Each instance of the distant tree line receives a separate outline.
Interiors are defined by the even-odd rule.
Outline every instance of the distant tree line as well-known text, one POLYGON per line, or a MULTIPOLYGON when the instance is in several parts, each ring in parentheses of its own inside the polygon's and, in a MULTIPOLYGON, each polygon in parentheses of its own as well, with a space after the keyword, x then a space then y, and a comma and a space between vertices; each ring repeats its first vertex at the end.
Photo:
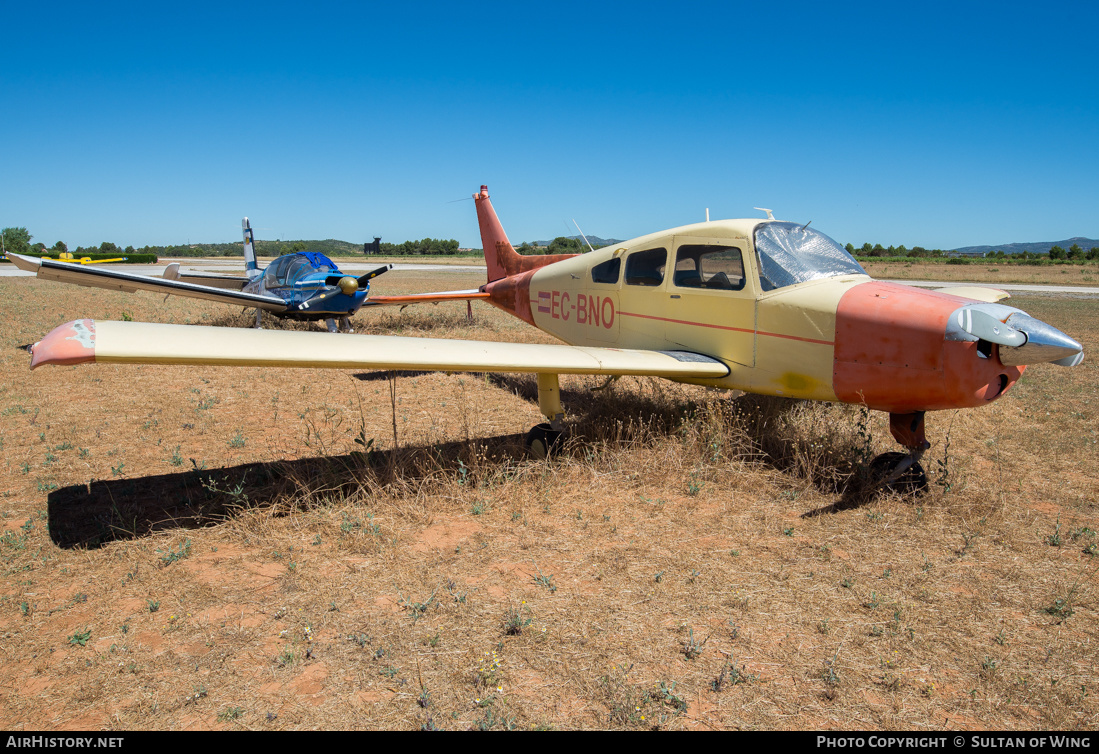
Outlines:
MULTIPOLYGON (((580 239, 564 237, 556 237, 546 246, 537 246, 524 241, 516 250, 521 254, 543 254, 547 255, 568 254, 577 254, 585 251, 589 248, 580 239)), ((601 244, 594 244, 593 248, 602 248, 601 244)))
POLYGON ((1056 245, 1051 248, 1048 255, 1050 259, 1086 259, 1090 260, 1099 259, 1099 247, 1093 247, 1085 252, 1079 245, 1074 243, 1067 251, 1061 247, 1056 245))
MULTIPOLYGON (((880 244, 865 243, 859 248, 848 242, 845 249, 854 256, 865 258, 885 257, 933 258, 949 256, 951 252, 938 249, 931 250, 918 246, 907 249, 904 245, 884 247, 880 244)), ((1007 254, 1001 250, 991 251, 980 258, 989 259, 1004 259, 1035 260, 1047 258, 1053 260, 1099 260, 1099 246, 1086 251, 1077 244, 1073 244, 1068 251, 1059 246, 1054 245, 1046 255, 1027 251, 1007 254)))
POLYGON ((415 241, 406 241, 400 244, 380 243, 380 253, 384 255, 454 255, 459 253, 459 242, 454 239, 443 239, 426 238, 415 241))
MULTIPOLYGON (((159 257, 194 257, 243 256, 242 242, 169 245, 159 246, 149 245, 136 249, 132 246, 121 248, 113 242, 106 241, 97 246, 81 247, 71 250, 75 255, 104 254, 116 255, 139 254, 153 254, 159 257)), ((271 241, 256 241, 256 251, 259 256, 273 257, 307 250, 320 252, 330 256, 354 256, 363 254, 362 245, 332 239, 320 240, 277 240, 271 241)), ((458 240, 425 238, 400 244, 384 243, 380 245, 381 253, 391 255, 453 255, 459 252, 458 240)), ((32 243, 33 236, 23 227, 3 228, 3 249, 18 254, 53 254, 70 251, 69 247, 62 240, 49 247, 42 243, 32 243)))
POLYGON ((62 241, 57 241, 53 247, 48 248, 42 243, 32 243, 33 236, 29 233, 25 227, 8 227, 1 230, 3 241, 3 250, 18 254, 40 254, 48 252, 68 252, 68 246, 62 241))
POLYGON ((903 245, 896 247, 892 246, 884 247, 880 244, 865 243, 860 247, 856 247, 849 242, 845 248, 852 256, 865 257, 942 257, 946 255, 946 251, 939 249, 930 250, 917 246, 910 249, 903 245))
MULTIPOLYGON (((242 243, 197 244, 119 248, 114 242, 105 241, 97 246, 79 246, 73 250, 74 255, 105 254, 111 255, 144 254, 175 257, 243 256, 242 243)), ((332 256, 355 256, 363 253, 361 246, 333 239, 308 241, 302 240, 256 241, 257 255, 271 257, 307 250, 320 252, 332 256)), ((380 243, 380 250, 382 255, 454 255, 459 253, 458 240, 425 238, 398 244, 380 243)), ((903 245, 897 246, 865 243, 859 248, 848 242, 845 249, 854 256, 865 258, 885 257, 938 258, 949 256, 949 251, 915 246, 910 249, 903 245)), ((1099 260, 1099 246, 1086 250, 1074 243, 1068 250, 1056 245, 1043 254, 1026 251, 1008 254, 1001 251, 988 252, 983 258, 1030 260, 1099 260)), ((55 254, 69 251, 67 244, 58 240, 51 248, 40 242, 32 243, 33 237, 25 227, 9 227, 2 230, 4 250, 19 254, 55 254)), ((546 246, 539 246, 524 242, 516 249, 522 254, 559 254, 582 253, 588 247, 577 238, 557 237, 546 246)))

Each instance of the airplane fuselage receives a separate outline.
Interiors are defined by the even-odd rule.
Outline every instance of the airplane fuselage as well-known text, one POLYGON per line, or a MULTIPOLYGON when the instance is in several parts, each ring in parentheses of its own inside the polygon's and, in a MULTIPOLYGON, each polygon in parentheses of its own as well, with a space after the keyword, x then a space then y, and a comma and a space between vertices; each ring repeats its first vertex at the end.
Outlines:
POLYGON ((710 386, 805 399, 850 402, 893 413, 979 406, 1004 394, 1020 377, 1025 366, 1006 366, 974 336, 950 337, 950 316, 971 305, 1018 311, 947 294, 873 280, 859 269, 777 287, 768 277, 755 247, 755 230, 771 221, 726 220, 684 226, 576 256, 486 285, 489 301, 570 344, 664 351, 692 351, 721 360, 730 370, 726 378, 689 381, 710 386))
POLYGON ((354 314, 366 301, 369 289, 367 284, 349 294, 342 292, 324 296, 321 304, 311 303, 323 294, 331 292, 333 287, 332 278, 342 275, 337 266, 323 255, 311 252, 300 252, 280 256, 243 287, 244 292, 275 296, 282 299, 289 307, 283 312, 271 312, 280 318, 310 321, 354 314))

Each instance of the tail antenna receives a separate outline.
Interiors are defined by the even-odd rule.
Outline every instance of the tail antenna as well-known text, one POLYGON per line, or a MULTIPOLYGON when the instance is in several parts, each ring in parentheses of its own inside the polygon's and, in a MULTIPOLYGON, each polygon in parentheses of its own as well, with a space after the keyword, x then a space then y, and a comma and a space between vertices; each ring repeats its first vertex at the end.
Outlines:
POLYGON ((573 218, 573 222, 585 243, 588 247, 590 251, 594 251, 594 249, 581 229, 573 218))

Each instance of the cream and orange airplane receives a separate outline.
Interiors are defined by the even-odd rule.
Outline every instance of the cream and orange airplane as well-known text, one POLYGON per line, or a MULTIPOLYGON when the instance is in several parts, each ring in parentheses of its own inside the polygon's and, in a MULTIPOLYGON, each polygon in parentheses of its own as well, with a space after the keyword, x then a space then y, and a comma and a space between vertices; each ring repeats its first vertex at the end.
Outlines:
POLYGON ((723 220, 686 225, 577 255, 523 256, 513 250, 483 185, 475 197, 489 280, 478 290, 369 298, 369 305, 397 305, 440 300, 483 300, 566 342, 565 346, 365 335, 345 336, 316 333, 79 320, 58 327, 32 348, 32 365, 101 362, 516 372, 537 374, 540 409, 550 422, 532 428, 527 441, 538 452, 548 451, 564 429, 559 374, 650 375, 687 383, 787 397, 858 404, 889 413, 891 434, 907 452, 883 455, 885 481, 924 479, 918 461, 926 449, 924 412, 981 406, 1001 397, 1019 378, 1027 364, 1048 362, 1071 367, 1083 361, 1081 344, 1023 311, 997 303, 1009 294, 983 287, 951 288, 949 294, 872 280, 852 256, 830 238, 802 224, 765 219, 723 220))

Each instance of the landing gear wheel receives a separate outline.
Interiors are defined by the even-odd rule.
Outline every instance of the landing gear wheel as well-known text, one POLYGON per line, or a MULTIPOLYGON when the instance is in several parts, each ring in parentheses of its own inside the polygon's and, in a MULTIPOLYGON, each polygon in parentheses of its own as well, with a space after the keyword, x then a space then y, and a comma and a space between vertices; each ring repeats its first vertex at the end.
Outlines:
POLYGON ((907 468, 892 482, 885 483, 900 464, 909 458, 909 454, 898 452, 888 452, 878 456, 871 461, 869 468, 870 481, 876 486, 880 485, 886 489, 903 493, 920 493, 926 490, 928 486, 927 475, 919 462, 914 462, 907 468))
POLYGON ((549 423, 542 423, 532 428, 527 434, 525 443, 535 457, 539 459, 544 459, 551 455, 559 449, 562 443, 563 435, 561 431, 553 429, 549 423))

